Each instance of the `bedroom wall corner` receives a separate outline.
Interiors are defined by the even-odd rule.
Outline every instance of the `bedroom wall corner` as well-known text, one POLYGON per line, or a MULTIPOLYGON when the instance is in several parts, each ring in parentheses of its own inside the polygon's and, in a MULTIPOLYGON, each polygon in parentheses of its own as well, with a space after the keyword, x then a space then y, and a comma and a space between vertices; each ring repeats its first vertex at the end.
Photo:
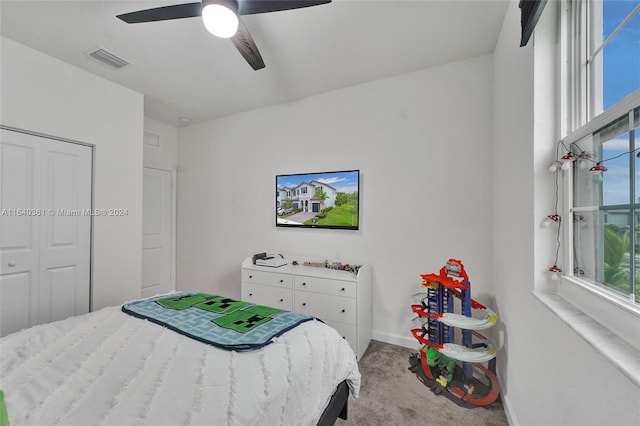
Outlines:
POLYGON ((92 306, 94 310, 140 297, 141 250, 143 99, 141 94, 101 78, 7 38, 1 37, 1 86, 0 121, 3 125, 82 142, 94 145, 94 208, 126 209, 126 216, 95 216, 93 226, 92 281, 92 306))

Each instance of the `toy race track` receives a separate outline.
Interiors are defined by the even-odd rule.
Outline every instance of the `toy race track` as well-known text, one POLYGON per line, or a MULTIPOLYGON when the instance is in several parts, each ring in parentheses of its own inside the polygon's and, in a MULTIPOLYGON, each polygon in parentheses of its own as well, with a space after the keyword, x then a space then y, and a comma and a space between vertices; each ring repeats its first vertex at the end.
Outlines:
POLYGON ((436 394, 443 395, 458 405, 467 408, 481 407, 490 408, 492 404, 498 400, 499 396, 499 387, 496 376, 488 369, 478 366, 485 375, 484 380, 481 380, 474 377, 471 382, 463 379, 462 367, 456 366, 454 378, 450 383, 448 388, 443 387, 435 378, 431 370, 426 361, 426 356, 423 362, 421 355, 425 352, 421 351, 416 354, 409 357, 409 361, 410 365, 408 369, 415 374, 422 383, 436 394))
POLYGON ((436 393, 445 395, 458 404, 464 407, 489 406, 499 398, 499 385, 495 373, 495 358, 497 350, 492 341, 477 331, 493 327, 498 319, 495 312, 471 298, 471 285, 461 260, 449 259, 438 274, 422 274, 422 286, 426 291, 414 295, 420 303, 411 304, 411 309, 417 316, 413 321, 418 327, 411 330, 412 335, 422 345, 418 353, 410 357, 410 370, 416 374, 419 380, 436 393), (454 343, 455 329, 460 329, 462 336, 462 344, 454 343), (460 314, 454 313, 454 299, 461 300, 460 314), (471 317, 472 309, 480 314, 481 318, 471 317), (483 366, 483 362, 489 362, 488 367, 483 366))

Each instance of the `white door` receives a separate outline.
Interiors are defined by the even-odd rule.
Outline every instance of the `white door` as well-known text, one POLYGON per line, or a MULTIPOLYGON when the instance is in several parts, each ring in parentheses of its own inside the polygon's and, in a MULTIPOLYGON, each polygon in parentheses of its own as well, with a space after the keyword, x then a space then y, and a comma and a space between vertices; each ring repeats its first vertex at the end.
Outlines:
POLYGON ((37 324, 53 321, 88 312, 90 304, 90 268, 92 147, 2 129, 1 134, 0 164, 0 207, 2 214, 0 221, 0 336, 37 324))
POLYGON ((171 171, 144 167, 143 178, 143 215, 142 256, 142 280, 141 297, 147 297, 168 292, 174 289, 172 254, 172 242, 174 217, 173 212, 173 175, 171 171))

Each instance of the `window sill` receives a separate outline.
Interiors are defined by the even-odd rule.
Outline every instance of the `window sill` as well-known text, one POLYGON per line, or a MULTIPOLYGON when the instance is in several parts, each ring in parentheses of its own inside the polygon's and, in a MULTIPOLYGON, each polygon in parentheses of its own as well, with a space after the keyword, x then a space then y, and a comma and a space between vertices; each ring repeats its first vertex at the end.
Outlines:
POLYGON ((629 344, 557 294, 538 292, 534 291, 533 295, 545 306, 555 314, 622 373, 633 382, 636 386, 640 387, 640 351, 629 344))

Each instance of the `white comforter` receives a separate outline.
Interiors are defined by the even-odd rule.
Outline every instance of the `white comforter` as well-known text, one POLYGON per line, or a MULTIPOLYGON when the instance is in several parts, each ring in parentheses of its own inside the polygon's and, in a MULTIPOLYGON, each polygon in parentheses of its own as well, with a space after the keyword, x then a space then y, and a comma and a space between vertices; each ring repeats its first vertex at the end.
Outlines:
POLYGON ((147 321, 132 317, 113 307, 54 323, 37 326, 0 339, 0 389, 4 390, 11 425, 83 425, 150 425, 311 425, 317 422, 338 383, 347 379, 353 395, 358 397, 360 376, 353 351, 335 330, 318 321, 306 322, 281 336, 274 342, 259 350, 241 353, 222 350, 191 339, 147 321))

